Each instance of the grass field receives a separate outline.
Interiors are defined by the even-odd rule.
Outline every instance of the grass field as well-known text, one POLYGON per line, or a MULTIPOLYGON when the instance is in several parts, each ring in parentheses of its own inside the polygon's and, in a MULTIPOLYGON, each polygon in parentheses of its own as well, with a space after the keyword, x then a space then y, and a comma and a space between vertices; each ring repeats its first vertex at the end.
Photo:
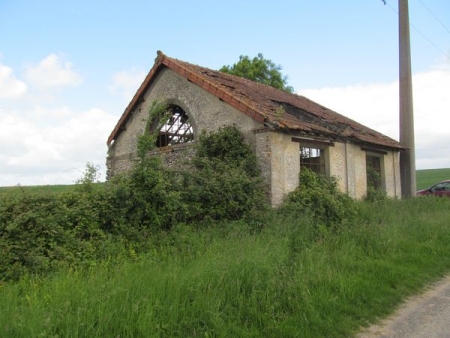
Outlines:
POLYGON ((24 191, 32 193, 39 193, 46 192, 57 193, 62 192, 69 191, 73 189, 75 185, 41 185, 39 186, 20 186, 4 187, 0 187, 0 195, 4 195, 14 193, 19 193, 24 191))
POLYGON ((450 168, 445 168, 447 169, 437 169, 417 170, 416 175, 417 189, 424 189, 440 181, 445 180, 449 180, 450 178, 450 168))

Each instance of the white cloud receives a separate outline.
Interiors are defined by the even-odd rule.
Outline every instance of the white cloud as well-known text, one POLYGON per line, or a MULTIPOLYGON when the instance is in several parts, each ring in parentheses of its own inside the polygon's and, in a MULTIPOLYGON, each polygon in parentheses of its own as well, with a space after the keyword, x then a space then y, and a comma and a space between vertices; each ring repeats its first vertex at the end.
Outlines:
POLYGON ((118 72, 113 75, 112 79, 112 83, 109 87, 110 93, 122 96, 128 103, 132 98, 143 81, 147 73, 144 71, 133 68, 128 70, 118 72))
POLYGON ((72 69, 73 67, 72 63, 68 61, 63 61, 60 57, 55 54, 51 54, 45 58, 37 65, 27 67, 25 73, 26 78, 35 86, 41 89, 45 89, 53 87, 68 86, 75 86, 82 83, 82 76, 72 69))
POLYGON ((40 118, 61 119, 65 118, 70 117, 72 113, 71 114, 70 108, 66 106, 54 108, 50 108, 43 106, 38 106, 33 109, 33 110, 32 114, 40 118))
POLYGON ((12 69, 4 65, 0 64, 0 99, 17 99, 22 97, 27 91, 27 85, 23 82, 17 79, 14 75, 12 69))
MULTIPOLYGON (((449 67, 439 67, 431 71, 413 75, 414 117, 415 123, 416 169, 443 168, 450 168, 450 133, 447 128, 450 123, 450 71, 449 67)), ((387 83, 341 87, 301 90, 298 94, 305 96, 335 111, 391 137, 398 140, 399 118, 398 81, 387 83)))
POLYGON ((85 109, 81 111, 75 111, 72 107, 65 105, 59 105, 60 97, 53 98, 52 90, 60 86, 80 84, 82 80, 80 75, 74 71, 70 62, 65 62, 55 54, 51 54, 35 66, 29 66, 25 71, 25 78, 39 90, 38 92, 28 91, 26 84, 16 79, 13 74, 13 70, 0 64, 0 98, 17 98, 14 102, 1 100, 0 114, 0 186, 9 186, 18 184, 27 185, 56 184, 73 184, 76 179, 80 178, 87 162, 91 162, 101 167, 102 178, 105 178, 105 161, 107 153, 106 141, 118 118, 99 108, 85 109))
MULTIPOLYGON (((76 179, 80 177, 87 161, 102 166, 104 179, 104 166, 107 148, 106 141, 116 122, 117 118, 100 109, 92 109, 78 113, 71 112, 65 106, 61 110, 66 113, 66 118, 49 121, 49 126, 41 127, 38 122, 40 117, 36 114, 36 120, 20 117, 16 111, 9 111, 0 116, 0 173, 0 186, 14 185, 19 183, 23 185, 58 184, 73 184, 76 179)), ((51 116, 55 112, 49 111, 47 115, 51 116)), ((42 113, 44 109, 41 107, 37 109, 42 113)))

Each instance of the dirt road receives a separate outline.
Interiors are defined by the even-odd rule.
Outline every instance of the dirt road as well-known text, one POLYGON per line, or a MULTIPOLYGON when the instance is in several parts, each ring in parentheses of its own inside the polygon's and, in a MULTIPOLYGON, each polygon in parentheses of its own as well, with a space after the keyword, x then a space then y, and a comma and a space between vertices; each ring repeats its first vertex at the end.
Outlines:
POLYGON ((450 337, 450 275, 440 281, 428 287, 424 293, 409 299, 390 317, 382 321, 377 325, 372 326, 356 337, 360 338, 371 338, 375 337, 394 338, 413 338, 424 337, 433 338, 450 337))

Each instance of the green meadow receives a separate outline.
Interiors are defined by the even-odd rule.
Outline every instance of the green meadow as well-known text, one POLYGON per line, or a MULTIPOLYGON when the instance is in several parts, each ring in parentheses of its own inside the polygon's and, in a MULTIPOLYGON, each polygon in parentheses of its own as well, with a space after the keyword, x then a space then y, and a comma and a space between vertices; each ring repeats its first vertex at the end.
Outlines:
POLYGON ((7 196, 13 194, 21 193, 25 192, 30 193, 58 193, 65 192, 73 190, 74 185, 47 185, 27 186, 23 186, 17 185, 19 186, 0 187, 0 196, 7 196))
POLYGON ((448 168, 444 168, 442 169, 435 169, 419 170, 416 172, 416 176, 417 188, 418 190, 427 188, 436 183, 443 180, 450 180, 450 169, 448 168))

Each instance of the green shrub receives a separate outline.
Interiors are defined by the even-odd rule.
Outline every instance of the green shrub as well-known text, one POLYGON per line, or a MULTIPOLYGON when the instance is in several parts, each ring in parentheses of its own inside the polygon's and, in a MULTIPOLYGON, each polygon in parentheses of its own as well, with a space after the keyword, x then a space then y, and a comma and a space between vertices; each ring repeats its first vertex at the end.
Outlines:
POLYGON ((369 202, 373 202, 382 201, 388 199, 388 198, 385 192, 380 189, 377 189, 373 187, 368 187, 367 189, 367 193, 364 199, 365 201, 369 202))
POLYGON ((83 187, 62 193, 50 193, 46 192, 14 194, 8 197, 4 196, 0 197, 0 271, 0 280, 18 279, 25 274, 45 274, 53 272, 63 266, 84 266, 94 264, 98 261, 111 259, 115 256, 127 255, 128 246, 145 246, 145 234, 129 224, 125 224, 122 202, 118 187, 113 185, 102 185, 96 186, 89 183, 89 187, 83 187))
POLYGON ((183 187, 181 188, 183 201, 187 203, 188 221, 211 220, 236 220, 266 209, 267 205, 259 170, 255 156, 243 137, 235 127, 222 127, 218 132, 210 133, 201 133, 196 148, 196 154, 192 161, 193 170, 183 173, 183 187))
POLYGON ((380 201, 387 199, 386 193, 381 189, 381 176, 379 173, 369 166, 367 168, 367 193, 365 197, 365 200, 369 202, 373 202, 380 201))
POLYGON ((333 178, 329 179, 317 174, 306 168, 301 168, 300 177, 300 186, 287 195, 283 204, 280 208, 280 212, 294 212, 300 215, 310 215, 313 219, 316 230, 325 229, 330 229, 335 230, 339 227, 347 223, 355 217, 356 213, 356 206, 355 201, 346 194, 339 191, 336 182, 333 178))
POLYGON ((179 189, 177 183, 167 170, 159 163, 159 159, 155 158, 147 161, 139 165, 139 168, 135 168, 129 177, 124 178, 122 195, 123 211, 126 222, 139 229, 146 229, 151 231, 155 231, 163 229, 170 229, 172 225, 184 219, 184 211, 185 206, 181 200, 179 189))
POLYGON ((3 198, 0 202, 0 259, 2 263, 0 267, 0 279, 15 279, 26 273, 36 273, 40 274, 53 271, 64 264, 70 265, 78 261, 96 259, 93 243, 100 243, 105 240, 106 235, 99 227, 97 213, 92 195, 76 192, 61 194, 21 194, 9 199, 3 198))
POLYGON ((205 159, 216 160, 231 167, 243 168, 242 169, 246 176, 253 177, 258 177, 260 172, 255 155, 248 144, 247 145, 242 135, 236 127, 232 126, 221 127, 217 132, 202 132, 199 136, 196 148, 196 156, 193 160, 194 165, 199 169, 203 167, 205 159))

